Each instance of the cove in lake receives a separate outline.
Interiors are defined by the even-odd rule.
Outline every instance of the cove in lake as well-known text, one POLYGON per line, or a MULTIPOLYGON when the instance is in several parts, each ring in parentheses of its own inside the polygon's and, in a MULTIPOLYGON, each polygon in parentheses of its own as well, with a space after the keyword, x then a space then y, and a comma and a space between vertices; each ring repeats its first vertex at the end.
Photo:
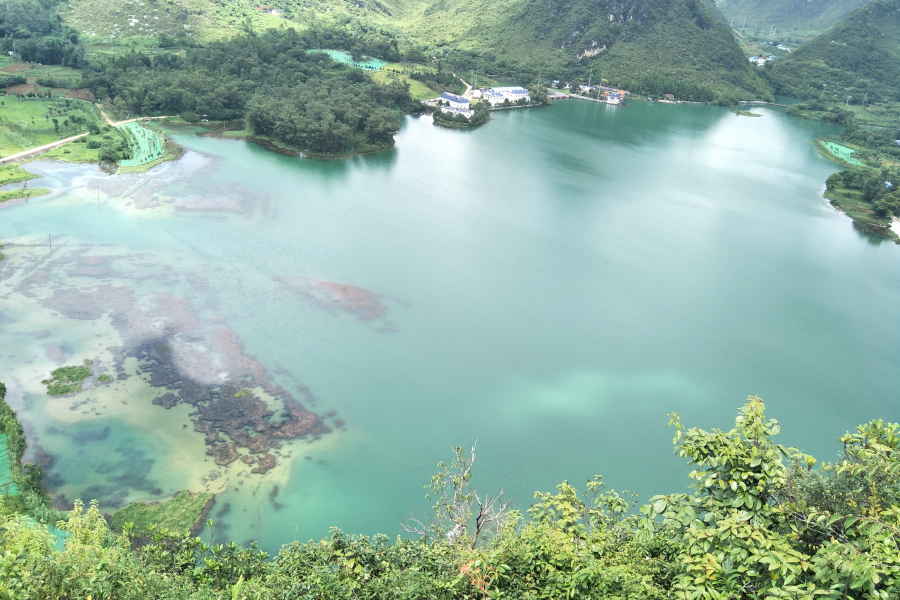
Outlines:
POLYGON ((500 112, 478 131, 452 131, 435 127, 427 117, 405 119, 395 150, 341 161, 321 161, 271 154, 253 143, 180 135, 175 140, 189 150, 182 159, 139 174, 109 176, 92 167, 45 162, 28 165, 54 193, 0 210, 0 234, 8 258, 0 263, 0 377, 28 430, 31 457, 54 457, 46 481, 56 500, 99 497, 109 508, 136 499, 163 499, 182 489, 220 493, 210 516, 223 522, 222 538, 258 541, 270 551, 287 541, 324 536, 332 525, 349 532, 396 534, 404 514, 425 507, 422 486, 454 446, 478 442, 477 484, 486 491, 506 490, 525 509, 535 491, 601 474, 611 486, 652 494, 685 489, 683 462, 672 455, 665 414, 678 410, 688 426, 728 427, 748 394, 760 394, 784 428, 780 441, 829 461, 837 454, 837 435, 872 418, 899 419, 900 255, 896 246, 865 235, 820 197, 825 178, 837 168, 818 155, 810 140, 835 128, 784 116, 777 108, 753 107, 764 117, 749 120, 717 107, 634 103, 627 109, 567 100, 546 109, 500 112), (316 417, 316 430, 266 442, 276 466, 261 475, 241 459, 219 466, 200 422, 203 390, 215 392, 225 383, 233 400, 244 388, 270 424, 285 421, 294 402, 316 417), (55 368, 87 358, 115 380, 64 398, 49 398, 40 382, 55 368))

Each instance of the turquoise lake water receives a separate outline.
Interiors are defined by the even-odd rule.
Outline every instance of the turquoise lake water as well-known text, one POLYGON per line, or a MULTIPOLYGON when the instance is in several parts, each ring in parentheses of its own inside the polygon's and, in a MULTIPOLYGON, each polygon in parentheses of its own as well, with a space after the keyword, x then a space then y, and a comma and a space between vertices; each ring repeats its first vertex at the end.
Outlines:
POLYGON ((271 551, 288 540, 324 537, 332 525, 349 532, 398 534, 403 516, 426 507, 422 487, 455 445, 478 443, 477 486, 488 493, 503 489, 526 509, 535 491, 601 474, 611 487, 651 494, 683 490, 689 481, 665 427, 668 412, 679 411, 688 426, 728 428, 748 394, 760 394, 783 427, 781 441, 829 461, 839 450, 837 435, 871 418, 900 419, 900 247, 863 234, 821 197, 826 177, 838 167, 819 156, 811 140, 836 128, 789 118, 775 108, 755 107, 763 118, 742 118, 721 107, 635 103, 626 108, 563 100, 550 108, 497 112, 488 125, 470 132, 435 128, 428 117, 406 117, 394 151, 343 160, 321 161, 273 154, 251 143, 178 135, 186 157, 142 174, 110 176, 94 167, 45 162, 29 165, 54 193, 0 210, 0 236, 8 258, 0 263, 0 375, 30 434, 32 458, 40 451, 54 458, 46 480, 57 500, 98 497, 109 507, 135 499, 160 500, 181 489, 219 491, 212 516, 223 523, 222 535, 240 541, 255 539, 271 551), (240 377, 282 386, 333 430, 317 439, 287 441, 274 452, 279 466, 263 476, 238 461, 224 468, 213 463, 184 403, 168 410, 150 402, 161 393, 136 371, 135 347, 164 348, 183 377, 209 385, 240 377), (87 359, 117 380, 60 400, 47 397, 40 382, 57 366, 87 359))

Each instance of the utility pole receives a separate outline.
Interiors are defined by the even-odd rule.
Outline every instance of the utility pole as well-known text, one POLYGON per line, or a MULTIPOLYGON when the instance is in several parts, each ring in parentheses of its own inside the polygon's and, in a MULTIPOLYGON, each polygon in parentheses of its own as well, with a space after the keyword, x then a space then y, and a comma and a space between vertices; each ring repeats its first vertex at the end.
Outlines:
POLYGON ((590 89, 592 77, 593 64, 593 61, 591 61, 591 67, 589 75, 589 79, 588 86, 590 89))

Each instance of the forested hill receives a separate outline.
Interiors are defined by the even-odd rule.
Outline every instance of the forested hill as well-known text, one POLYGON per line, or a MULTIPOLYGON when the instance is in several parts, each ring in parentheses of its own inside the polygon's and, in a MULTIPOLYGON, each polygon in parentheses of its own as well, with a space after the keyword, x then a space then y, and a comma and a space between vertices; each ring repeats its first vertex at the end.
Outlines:
POLYGON ((613 83, 627 83, 649 93, 673 93, 685 99, 698 99, 767 97, 769 89, 744 58, 726 22, 712 0, 390 0, 318 0, 314 3, 297 0, 274 0, 267 6, 242 0, 174 0, 122 3, 111 0, 75 0, 57 5, 66 24, 77 29, 86 45, 127 44, 176 46, 203 44, 251 30, 259 32, 269 28, 295 27, 299 31, 338 27, 356 36, 363 30, 379 29, 397 38, 399 52, 379 57, 393 62, 403 56, 440 57, 448 67, 458 72, 481 68, 481 72, 525 84, 541 75, 564 79, 587 78, 593 56, 596 70, 613 83))
POLYGON ((417 110, 406 85, 401 83, 377 84, 364 72, 336 62, 324 54, 306 52, 322 34, 301 35, 292 30, 272 30, 259 35, 251 33, 189 50, 184 54, 163 54, 152 59, 137 52, 91 61, 83 71, 84 81, 97 97, 119 113, 180 115, 187 120, 197 120, 201 117, 217 120, 245 119, 255 134, 269 137, 308 153, 338 155, 393 145, 393 137, 400 128, 396 113, 417 110))
POLYGON ((668 90, 687 99, 707 100, 722 92, 739 97, 766 96, 767 87, 748 63, 723 17, 711 2, 700 0, 486 0, 479 2, 464 0, 434 0, 418 5, 404 25, 410 36, 419 39, 431 39, 441 46, 491 54, 501 61, 530 63, 533 69, 547 73, 574 72, 587 76, 588 66, 593 58, 594 75, 647 92, 665 92, 640 83, 645 80, 667 80, 669 87, 680 85, 685 91, 668 90))
POLYGON ((796 97, 821 99, 826 102, 846 102, 847 96, 852 96, 850 102, 856 104, 863 102, 900 102, 900 0, 871 0, 868 4, 853 12, 834 27, 780 60, 769 70, 768 75, 780 93, 796 97))
POLYGON ((717 0, 716 4, 735 28, 745 29, 750 28, 768 32, 775 28, 780 32, 819 33, 834 25, 852 11, 864 4, 868 0, 717 0))

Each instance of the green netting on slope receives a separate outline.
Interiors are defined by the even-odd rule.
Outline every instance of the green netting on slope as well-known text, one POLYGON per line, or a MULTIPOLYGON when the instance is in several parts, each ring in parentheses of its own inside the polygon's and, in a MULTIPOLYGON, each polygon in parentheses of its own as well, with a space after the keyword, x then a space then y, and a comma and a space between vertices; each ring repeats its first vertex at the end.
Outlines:
POLYGON ((72 535, 67 531, 60 530, 49 524, 42 525, 32 517, 28 516, 27 515, 26 520, 36 527, 45 527, 50 534, 54 536, 55 539, 53 543, 54 548, 61 551, 65 550, 65 541, 72 535))
POLYGON ((7 434, 0 434, 0 494, 10 496, 14 496, 19 494, 19 489, 13 481, 11 467, 7 447, 7 434))
POLYGON ((334 60, 341 63, 346 64, 365 70, 374 71, 378 71, 388 63, 382 60, 373 58, 366 61, 355 61, 349 53, 337 50, 319 49, 307 50, 307 53, 316 52, 326 53, 334 60))
POLYGON ((850 164, 863 166, 863 163, 851 156, 856 150, 828 141, 822 143, 827 150, 835 156, 850 164))
POLYGON ((127 130, 132 152, 132 158, 120 162, 120 166, 136 166, 149 163, 163 156, 165 152, 165 141, 163 136, 159 133, 142 126, 135 122, 130 122, 117 127, 127 130))

